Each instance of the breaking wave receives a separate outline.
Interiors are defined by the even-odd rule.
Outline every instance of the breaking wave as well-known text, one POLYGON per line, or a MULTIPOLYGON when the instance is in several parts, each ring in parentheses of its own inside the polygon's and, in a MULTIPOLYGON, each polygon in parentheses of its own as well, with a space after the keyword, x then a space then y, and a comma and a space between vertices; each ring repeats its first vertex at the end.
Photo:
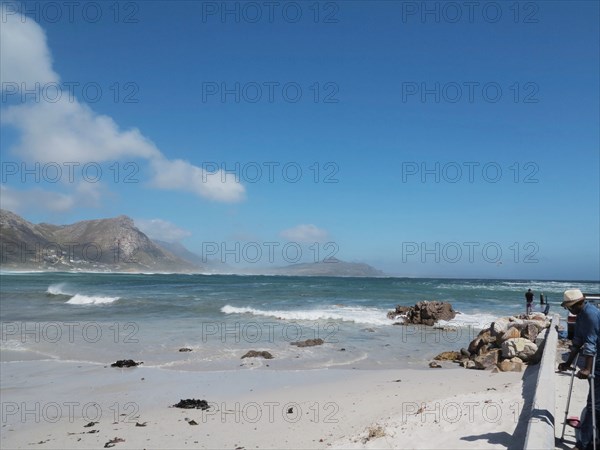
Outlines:
POLYGON ((91 295, 86 295, 78 293, 69 292, 66 283, 52 284, 47 289, 47 294, 55 296, 60 296, 71 297, 65 303, 75 305, 109 304, 119 300, 120 297, 114 297, 91 295))
POLYGON ((375 308, 343 306, 339 307, 328 307, 320 309, 290 310, 264 310, 248 307, 235 307, 230 305, 226 305, 221 308, 221 312, 225 314, 250 314, 258 316, 272 317, 283 320, 304 320, 308 321, 323 320, 335 320, 348 321, 362 324, 377 325, 392 325, 393 322, 386 317, 387 310, 375 308))

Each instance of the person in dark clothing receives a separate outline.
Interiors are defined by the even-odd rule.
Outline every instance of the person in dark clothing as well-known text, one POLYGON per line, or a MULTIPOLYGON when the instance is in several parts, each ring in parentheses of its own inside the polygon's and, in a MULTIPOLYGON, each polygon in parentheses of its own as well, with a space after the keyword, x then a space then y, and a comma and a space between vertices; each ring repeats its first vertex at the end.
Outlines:
POLYGON ((574 369, 571 366, 578 352, 584 357, 584 367, 580 369, 576 376, 581 379, 588 379, 590 384, 584 419, 580 426, 581 430, 580 438, 576 443, 575 449, 588 450, 593 448, 593 427, 591 383, 594 382, 594 404, 596 411, 596 423, 600 417, 600 364, 596 364, 593 376, 593 381, 590 381, 594 359, 600 350, 600 309, 586 302, 581 290, 573 289, 564 292, 564 300, 561 305, 577 316, 575 328, 575 335, 572 341, 572 348, 566 362, 561 363, 558 367, 559 371, 574 369))
POLYGON ((540 304, 543 305, 545 304, 544 294, 542 292, 540 295, 540 304))
POLYGON ((534 297, 534 293, 530 290, 532 289, 528 289, 529 290, 525 293, 526 303, 527 301, 526 313, 531 315, 533 302, 534 297))

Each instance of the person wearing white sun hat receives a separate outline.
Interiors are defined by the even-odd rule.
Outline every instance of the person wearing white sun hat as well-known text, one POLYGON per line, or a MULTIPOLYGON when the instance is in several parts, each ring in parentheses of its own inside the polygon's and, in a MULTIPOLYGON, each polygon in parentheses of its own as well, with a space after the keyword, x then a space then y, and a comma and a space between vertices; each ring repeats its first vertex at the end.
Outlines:
MULTIPOLYGON (((577 316, 575 327, 575 333, 572 343, 572 348, 566 362, 559 364, 558 369, 562 371, 569 369, 578 352, 583 356, 585 364, 576 376, 581 379, 588 379, 593 369, 594 358, 600 349, 600 309, 593 305, 586 302, 583 293, 578 289, 571 289, 564 292, 564 300, 561 305, 577 316)), ((575 449, 584 450, 594 448, 593 437, 593 424, 592 403, 596 412, 595 417, 600 418, 600 364, 596 364, 593 377, 594 389, 594 398, 592 402, 592 391, 591 381, 587 400, 585 417, 581 425, 581 432, 580 437, 576 444, 575 449)))

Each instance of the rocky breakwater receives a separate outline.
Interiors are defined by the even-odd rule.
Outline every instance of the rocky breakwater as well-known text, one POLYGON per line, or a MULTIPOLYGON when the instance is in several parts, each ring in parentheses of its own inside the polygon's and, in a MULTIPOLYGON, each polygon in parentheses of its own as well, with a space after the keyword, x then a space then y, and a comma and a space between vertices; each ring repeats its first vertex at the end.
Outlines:
POLYGON ((498 318, 488 327, 480 331, 478 335, 470 342, 468 348, 464 348, 457 352, 444 352, 438 355, 433 359, 440 360, 451 360, 468 369, 507 371, 522 371, 527 364, 537 364, 541 358, 544 336, 543 331, 550 326, 550 319, 543 314, 537 313, 535 314, 498 318))

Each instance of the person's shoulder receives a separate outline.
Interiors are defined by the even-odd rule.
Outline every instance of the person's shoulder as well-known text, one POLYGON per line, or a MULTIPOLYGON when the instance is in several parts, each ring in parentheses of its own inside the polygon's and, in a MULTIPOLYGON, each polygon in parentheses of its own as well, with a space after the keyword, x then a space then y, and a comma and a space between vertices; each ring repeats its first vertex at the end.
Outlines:
POLYGON ((594 319, 600 321, 600 308, 599 308, 594 304, 586 303, 584 306, 583 312, 584 312, 586 316, 594 319))

